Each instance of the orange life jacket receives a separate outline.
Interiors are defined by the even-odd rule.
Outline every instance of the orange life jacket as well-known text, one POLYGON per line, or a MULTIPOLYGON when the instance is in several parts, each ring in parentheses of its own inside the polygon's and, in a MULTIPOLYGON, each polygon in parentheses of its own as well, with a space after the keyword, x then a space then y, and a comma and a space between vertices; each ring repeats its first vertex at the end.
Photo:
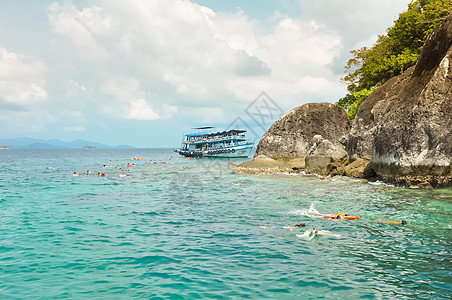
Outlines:
POLYGON ((380 220, 375 220, 379 222, 384 222, 393 224, 397 224, 398 225, 402 223, 394 221, 380 220))

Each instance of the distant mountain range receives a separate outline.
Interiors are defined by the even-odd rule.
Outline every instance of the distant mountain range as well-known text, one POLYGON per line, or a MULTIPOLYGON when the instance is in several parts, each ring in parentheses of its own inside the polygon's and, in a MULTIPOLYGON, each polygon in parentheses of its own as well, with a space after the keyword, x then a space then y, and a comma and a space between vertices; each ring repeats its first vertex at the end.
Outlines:
POLYGON ((0 139, 0 145, 10 146, 10 148, 31 149, 40 149, 63 148, 135 148, 128 145, 122 145, 112 146, 100 143, 83 140, 78 139, 70 142, 65 142, 57 139, 45 140, 41 139, 25 138, 14 138, 10 139, 0 139))

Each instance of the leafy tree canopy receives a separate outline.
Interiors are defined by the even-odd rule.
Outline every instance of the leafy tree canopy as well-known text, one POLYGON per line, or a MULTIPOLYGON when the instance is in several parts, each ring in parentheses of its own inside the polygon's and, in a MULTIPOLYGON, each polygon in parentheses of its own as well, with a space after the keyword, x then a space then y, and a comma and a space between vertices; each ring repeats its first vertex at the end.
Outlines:
POLYGON ((364 101, 361 96, 357 97, 355 94, 363 90, 363 94, 370 94, 375 88, 380 86, 389 79, 400 74, 408 68, 414 65, 419 57, 423 44, 428 36, 446 16, 452 13, 452 0, 415 0, 408 5, 408 10, 400 14, 394 25, 387 29, 387 34, 379 36, 375 44, 370 48, 364 47, 360 49, 351 51, 352 57, 345 66, 346 74, 342 81, 347 84, 347 88, 350 94, 339 100, 337 104, 344 107, 348 112, 350 118, 354 118, 358 109, 360 104, 364 101), (350 111, 356 108, 355 112, 350 111))

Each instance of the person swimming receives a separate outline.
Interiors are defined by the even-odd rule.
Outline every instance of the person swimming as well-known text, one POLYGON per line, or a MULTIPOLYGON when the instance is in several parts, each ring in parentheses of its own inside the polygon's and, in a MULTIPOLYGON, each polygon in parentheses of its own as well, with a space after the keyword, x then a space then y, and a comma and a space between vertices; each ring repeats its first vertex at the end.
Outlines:
POLYGON ((300 237, 308 240, 312 240, 315 236, 319 235, 330 236, 338 238, 343 237, 339 234, 336 234, 329 231, 323 230, 318 230, 314 228, 313 229, 307 230, 302 234, 297 235, 297 237, 300 237))
POLYGON ((260 228, 267 229, 288 229, 292 231, 292 230, 296 228, 305 227, 306 225, 306 223, 298 223, 292 226, 273 226, 275 227, 267 226, 260 226, 260 228))
POLYGON ((330 214, 320 214, 317 210, 312 214, 308 213, 305 211, 302 212, 303 215, 313 218, 317 218, 334 219, 349 219, 347 220, 359 219, 362 217, 360 216, 350 216, 350 215, 346 213, 330 214))
POLYGON ((296 236, 307 240, 312 240, 317 234, 317 230, 315 229, 309 229, 311 230, 306 230, 304 233, 300 234, 299 234, 296 236))
POLYGON ((306 223, 297 223, 299 224, 294 224, 296 225, 292 226, 293 228, 304 227, 306 226, 306 223))
POLYGON ((395 221, 381 220, 379 219, 375 221, 379 222, 383 222, 392 224, 401 225, 405 225, 408 223, 404 220, 403 220, 400 222, 395 221))

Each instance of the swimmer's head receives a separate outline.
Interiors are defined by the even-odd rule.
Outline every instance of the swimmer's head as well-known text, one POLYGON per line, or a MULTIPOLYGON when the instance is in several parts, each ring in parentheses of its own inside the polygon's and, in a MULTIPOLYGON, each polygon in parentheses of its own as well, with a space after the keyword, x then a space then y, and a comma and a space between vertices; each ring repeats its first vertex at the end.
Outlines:
POLYGON ((406 225, 408 223, 404 220, 402 220, 401 223, 402 225, 406 225))
POLYGON ((304 227, 307 225, 304 223, 300 223, 298 224, 297 224, 293 227, 304 227))

